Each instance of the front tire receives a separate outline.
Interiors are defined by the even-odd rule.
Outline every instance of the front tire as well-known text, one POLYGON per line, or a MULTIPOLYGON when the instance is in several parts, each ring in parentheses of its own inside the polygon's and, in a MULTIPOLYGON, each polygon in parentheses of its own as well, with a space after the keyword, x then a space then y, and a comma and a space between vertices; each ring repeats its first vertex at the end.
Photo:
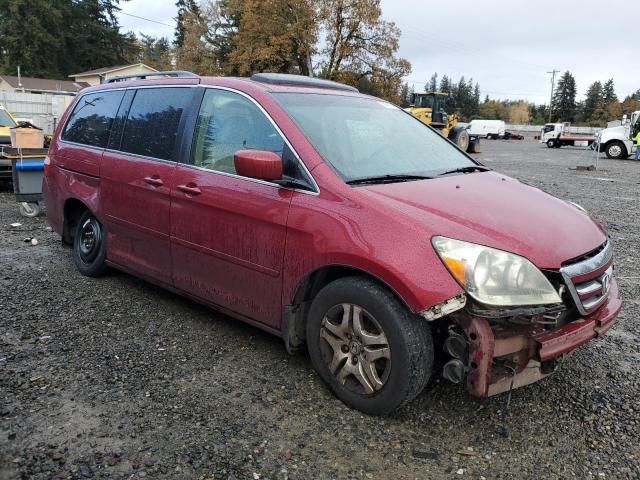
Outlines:
POLYGON ((623 142, 618 141, 613 141, 606 145, 605 152, 609 159, 623 159, 628 157, 627 151, 625 146, 623 142))
POLYGON ((90 211, 86 211, 80 218, 78 222, 73 242, 73 256, 76 266, 81 274, 86 276, 95 277, 103 275, 107 271, 106 258, 106 236, 103 228, 101 224, 98 220, 90 211))
POLYGON ((413 315, 393 294, 372 281, 362 277, 347 277, 335 281, 323 288, 318 294, 311 305, 307 325, 307 344, 313 366, 335 395, 348 406, 372 415, 385 415, 407 404, 421 392, 430 378, 433 366, 433 343, 430 328, 426 321, 413 315))
POLYGON ((469 145, 469 134, 467 130, 461 127, 455 127, 452 131, 449 137, 462 151, 466 152, 469 145))
POLYGON ((554 148, 556 143, 554 139, 550 139, 548 140, 547 140, 546 144, 548 148, 554 148))

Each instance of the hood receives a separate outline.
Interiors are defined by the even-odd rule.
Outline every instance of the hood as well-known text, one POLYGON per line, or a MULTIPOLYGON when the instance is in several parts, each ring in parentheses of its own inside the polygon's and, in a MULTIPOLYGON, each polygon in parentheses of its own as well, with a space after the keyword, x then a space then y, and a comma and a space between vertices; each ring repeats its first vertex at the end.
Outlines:
POLYGON ((623 125, 618 125, 620 126, 606 128, 600 131, 600 138, 602 143, 606 143, 610 139, 619 139, 626 138, 628 132, 627 127, 623 125))
POLYGON ((364 194, 379 202, 395 219, 399 213, 407 221, 420 224, 429 236, 438 235, 484 245, 518 254, 527 258, 540 268, 558 269, 563 262, 578 257, 595 249, 607 240, 607 235, 603 228, 589 216, 575 207, 536 188, 528 186, 512 178, 493 172, 483 172, 445 177, 430 180, 374 185, 358 188, 364 194))

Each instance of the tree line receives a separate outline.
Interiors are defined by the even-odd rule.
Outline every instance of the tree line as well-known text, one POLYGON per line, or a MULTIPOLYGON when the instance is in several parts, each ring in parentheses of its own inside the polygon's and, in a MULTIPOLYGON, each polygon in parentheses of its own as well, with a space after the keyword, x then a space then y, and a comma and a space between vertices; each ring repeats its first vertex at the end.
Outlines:
MULTIPOLYGON (((537 104, 522 100, 502 100, 490 99, 488 95, 480 102, 480 85, 471 79, 467 80, 462 76, 458 82, 454 82, 447 75, 443 75, 438 82, 438 74, 434 73, 424 86, 424 91, 448 93, 447 109, 448 113, 457 113, 464 122, 476 119, 499 120, 514 124, 532 124, 541 125, 548 122, 567 122, 598 127, 606 126, 607 122, 621 118, 623 114, 627 114, 640 109, 640 89, 620 101, 615 92, 615 85, 612 78, 604 82, 596 81, 590 85, 583 100, 578 101, 576 82, 572 74, 567 71, 561 76, 554 91, 550 109, 548 104, 537 104)), ((410 106, 415 89, 406 82, 402 88, 402 106, 410 106)))
POLYGON ((119 9, 119 0, 0 0, 0 72, 14 75, 19 64, 25 76, 65 79, 71 73, 132 62, 142 62, 161 70, 178 68, 204 75, 227 75, 248 76, 256 72, 292 73, 315 76, 357 86, 361 91, 401 103, 403 79, 411 70, 411 64, 397 54, 401 32, 395 24, 383 18, 379 0, 204 0, 178 0, 177 26, 173 40, 121 32, 115 15, 119 9))
POLYGON ((565 121, 599 127, 606 126, 607 122, 621 118, 623 114, 628 114, 636 110, 640 110, 640 89, 620 101, 615 92, 615 85, 612 78, 605 81, 595 81, 588 87, 583 100, 577 100, 576 83, 575 77, 567 70, 559 79, 551 104, 552 108, 551 115, 553 121, 565 121))

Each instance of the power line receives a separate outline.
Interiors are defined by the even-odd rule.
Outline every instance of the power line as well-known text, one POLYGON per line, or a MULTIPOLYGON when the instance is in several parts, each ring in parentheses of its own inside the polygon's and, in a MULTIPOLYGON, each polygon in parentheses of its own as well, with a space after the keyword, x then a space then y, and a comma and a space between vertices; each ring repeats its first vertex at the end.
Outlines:
POLYGON ((171 28, 175 28, 175 25, 171 25, 158 21, 132 14, 127 13, 120 11, 118 14, 127 16, 147 21, 153 23, 165 26, 171 28))

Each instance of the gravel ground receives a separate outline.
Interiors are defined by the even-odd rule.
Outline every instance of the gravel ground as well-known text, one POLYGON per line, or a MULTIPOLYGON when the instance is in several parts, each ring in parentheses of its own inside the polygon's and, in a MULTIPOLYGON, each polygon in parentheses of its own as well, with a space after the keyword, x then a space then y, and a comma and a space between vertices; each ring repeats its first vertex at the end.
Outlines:
POLYGON ((640 326, 640 270, 637 251, 640 246, 640 162, 600 160, 599 171, 576 171, 569 168, 590 161, 581 149, 548 149, 528 139, 524 141, 483 141, 480 159, 491 167, 586 207, 608 226, 616 248, 617 274, 626 303, 615 327, 607 335, 568 357, 556 374, 542 382, 513 392, 508 412, 506 394, 481 402, 467 398, 459 387, 437 380, 407 408, 388 418, 367 417, 342 405, 320 382, 305 355, 288 357, 280 340, 118 271, 100 279, 84 278, 75 271, 69 251, 48 228, 44 218, 21 219, 12 195, 5 188, 0 198, 0 478, 189 478, 193 479, 328 478, 640 478, 640 326), (28 237, 38 238, 35 246, 22 241, 28 237), (15 221, 23 224, 18 229, 8 226, 15 221))

